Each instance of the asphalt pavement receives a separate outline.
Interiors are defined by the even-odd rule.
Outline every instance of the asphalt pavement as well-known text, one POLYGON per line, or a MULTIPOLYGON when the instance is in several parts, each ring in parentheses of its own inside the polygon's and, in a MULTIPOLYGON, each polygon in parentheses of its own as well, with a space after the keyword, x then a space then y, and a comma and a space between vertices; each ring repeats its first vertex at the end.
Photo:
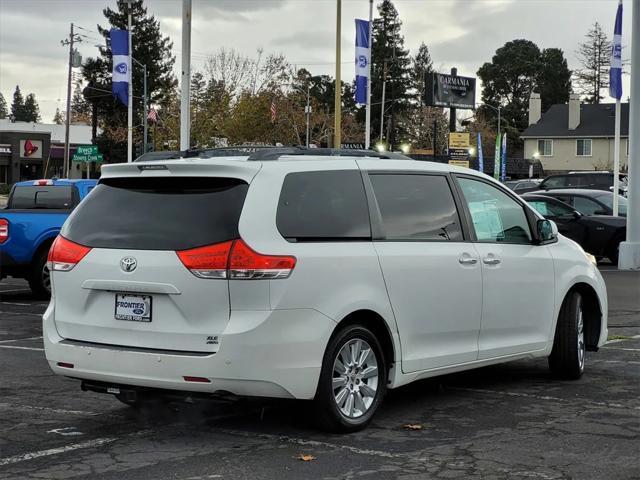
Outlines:
POLYGON ((0 479, 70 479, 80 478, 129 480, 158 479, 202 480, 207 479, 419 479, 428 478, 501 479, 640 479, 640 272, 622 272, 602 266, 609 293, 610 342, 598 352, 588 354, 586 372, 580 381, 563 382, 550 377, 545 360, 521 361, 423 381, 390 392, 369 429, 352 435, 332 435, 315 431, 305 402, 252 400, 224 401, 220 400, 162 406, 150 411, 137 411, 121 404, 109 395, 81 392, 78 381, 52 375, 43 356, 40 320, 47 303, 33 300, 24 281, 10 279, 0 280, 0 479))

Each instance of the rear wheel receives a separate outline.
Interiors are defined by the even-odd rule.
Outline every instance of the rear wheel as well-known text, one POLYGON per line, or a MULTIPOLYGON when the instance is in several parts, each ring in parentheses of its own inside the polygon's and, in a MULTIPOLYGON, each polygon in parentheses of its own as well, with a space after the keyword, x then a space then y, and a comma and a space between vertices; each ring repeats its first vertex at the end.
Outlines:
POLYGON ((51 286, 50 273, 47 265, 48 247, 39 253, 31 267, 31 270, 28 279, 27 279, 31 290, 34 296, 44 299, 49 298, 51 294, 51 286))
POLYGON ((549 359, 549 366, 553 374, 564 379, 579 379, 584 372, 585 360, 585 344, 582 296, 577 292, 571 292, 565 299, 561 310, 556 329, 553 348, 549 359))
POLYGON ((332 338, 325 353, 315 403, 318 423, 321 428, 331 431, 342 432, 354 432, 362 429, 370 422, 381 402, 386 390, 387 378, 387 370, 381 346, 371 331, 361 325, 350 325, 342 329, 332 338))

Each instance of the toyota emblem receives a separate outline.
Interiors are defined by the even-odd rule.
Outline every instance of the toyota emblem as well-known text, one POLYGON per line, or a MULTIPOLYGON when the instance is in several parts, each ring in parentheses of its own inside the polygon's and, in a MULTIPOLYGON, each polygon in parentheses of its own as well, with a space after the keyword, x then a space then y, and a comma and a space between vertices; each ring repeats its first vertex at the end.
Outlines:
POLYGON ((121 269, 125 272, 131 272, 135 270, 137 266, 137 260, 133 257, 125 257, 121 259, 120 263, 121 269))

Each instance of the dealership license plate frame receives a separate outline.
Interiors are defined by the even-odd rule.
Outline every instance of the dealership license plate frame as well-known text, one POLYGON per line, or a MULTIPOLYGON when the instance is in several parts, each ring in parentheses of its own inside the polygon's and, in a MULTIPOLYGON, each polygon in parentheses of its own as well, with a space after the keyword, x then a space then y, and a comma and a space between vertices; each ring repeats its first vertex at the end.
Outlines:
POLYGON ((114 299, 114 319, 121 321, 130 321, 142 323, 152 323, 153 301, 153 297, 150 295, 141 294, 123 293, 116 293, 114 299), (147 315, 124 315, 118 313, 118 300, 122 297, 133 297, 139 299, 143 301, 148 300, 149 309, 147 315))

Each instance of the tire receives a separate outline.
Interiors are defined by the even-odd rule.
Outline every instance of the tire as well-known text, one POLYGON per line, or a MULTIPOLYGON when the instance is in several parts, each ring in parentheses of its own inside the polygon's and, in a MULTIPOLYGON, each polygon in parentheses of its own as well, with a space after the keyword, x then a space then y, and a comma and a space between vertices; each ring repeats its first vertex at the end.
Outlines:
POLYGON ((40 251, 32 265, 31 270, 27 279, 31 290, 35 297, 41 299, 49 299, 51 295, 50 273, 46 264, 49 249, 45 248, 40 251))
POLYGON ((563 302, 556 329, 553 348, 548 360, 550 370, 555 376, 565 379, 577 379, 581 377, 584 371, 586 351, 584 337, 583 307, 582 296, 577 292, 570 292, 563 302))
POLYGON ((317 393, 314 402, 318 427, 331 432, 356 432, 366 427, 372 419, 382 400, 386 391, 388 371, 380 343, 370 330, 360 325, 349 325, 339 330, 332 338, 327 347, 323 360, 317 393), (353 356, 360 361, 353 362, 353 356))

